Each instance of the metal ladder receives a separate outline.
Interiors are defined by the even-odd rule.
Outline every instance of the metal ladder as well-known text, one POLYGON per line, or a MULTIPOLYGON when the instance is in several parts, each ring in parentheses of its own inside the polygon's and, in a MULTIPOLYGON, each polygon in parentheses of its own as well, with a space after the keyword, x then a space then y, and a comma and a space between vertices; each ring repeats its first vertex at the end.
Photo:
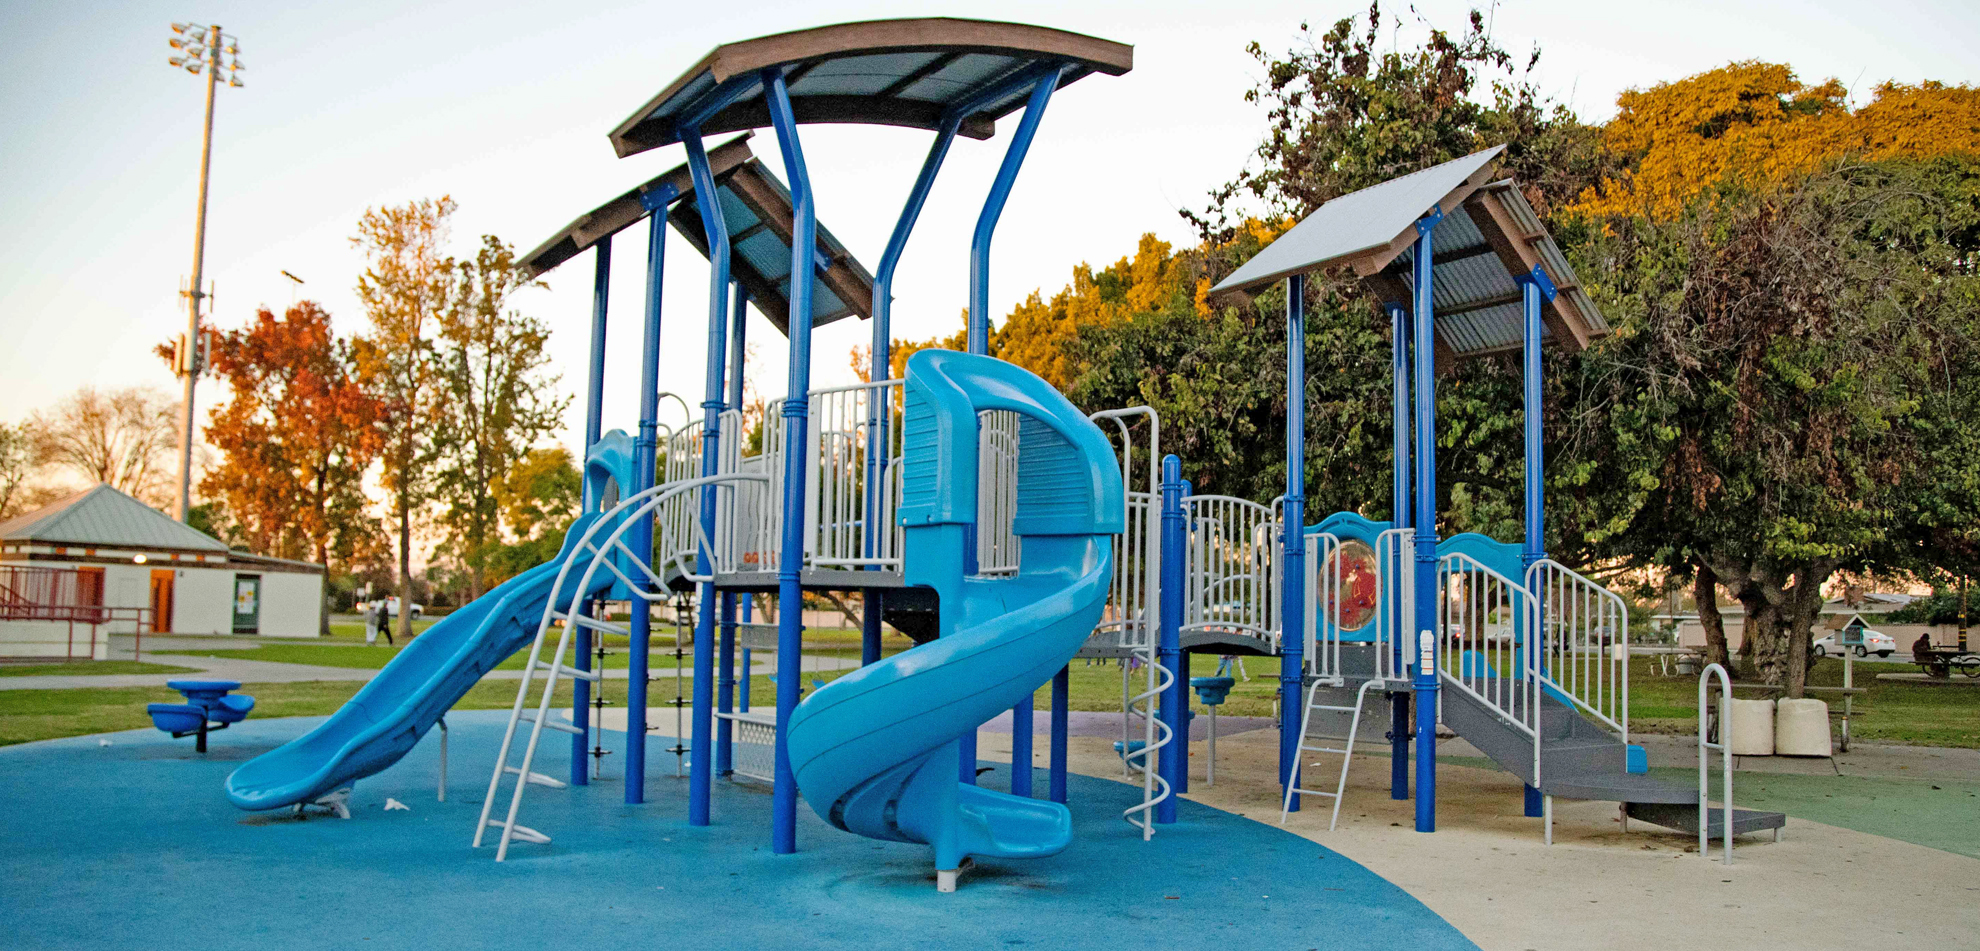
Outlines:
POLYGON ((539 628, 522 675, 472 844, 479 848, 489 827, 501 828, 496 860, 504 861, 510 842, 515 839, 538 844, 550 843, 550 836, 516 822, 526 787, 532 784, 564 789, 566 783, 531 769, 543 730, 582 735, 584 729, 552 718, 550 710, 560 674, 596 683, 602 678, 602 670, 584 671, 564 664, 574 628, 581 626, 606 633, 625 634, 624 628, 582 616, 581 608, 575 618, 568 613, 552 611, 549 619, 558 622, 559 638, 550 662, 540 658, 548 625, 539 628), (504 819, 489 818, 504 776, 517 777, 504 819), (528 739, 519 766, 508 766, 518 724, 531 723, 528 739), (533 713, 523 710, 534 675, 540 671, 545 674, 540 697, 533 713))
MULTIPOLYGON (((1337 688, 1345 685, 1341 678, 1318 678, 1308 688, 1301 723, 1298 750, 1304 752, 1340 754, 1342 758, 1336 786, 1333 791, 1303 788, 1288 777, 1280 820, 1281 826, 1286 822, 1295 795, 1312 795, 1332 798, 1334 803, 1328 829, 1332 832, 1337 824, 1361 715, 1369 689, 1382 681, 1378 677, 1365 680, 1357 691, 1353 707, 1317 703, 1318 692, 1322 687, 1337 688), (1309 745, 1312 718, 1315 710, 1351 714, 1350 726, 1344 747, 1337 747, 1309 745)), ((1307 765, 1318 767, 1319 763, 1315 762, 1307 765)))

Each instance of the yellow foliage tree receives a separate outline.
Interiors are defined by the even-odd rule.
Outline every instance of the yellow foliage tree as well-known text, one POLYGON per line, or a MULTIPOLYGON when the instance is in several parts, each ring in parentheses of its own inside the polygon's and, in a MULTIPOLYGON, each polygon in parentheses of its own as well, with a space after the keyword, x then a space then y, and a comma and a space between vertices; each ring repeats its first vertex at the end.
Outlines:
POLYGON ((1872 102, 1851 111, 1845 87, 1833 78, 1815 86, 1802 84, 1789 66, 1748 60, 1644 90, 1628 90, 1618 98, 1619 114, 1603 129, 1607 146, 1627 159, 1630 170, 1582 193, 1575 210, 1596 215, 1674 217, 1705 190, 1724 181, 1752 187, 1774 187, 1798 181, 1826 161, 1852 155, 1871 160, 1980 152, 1980 91, 1964 85, 1886 83, 1876 88, 1872 102))

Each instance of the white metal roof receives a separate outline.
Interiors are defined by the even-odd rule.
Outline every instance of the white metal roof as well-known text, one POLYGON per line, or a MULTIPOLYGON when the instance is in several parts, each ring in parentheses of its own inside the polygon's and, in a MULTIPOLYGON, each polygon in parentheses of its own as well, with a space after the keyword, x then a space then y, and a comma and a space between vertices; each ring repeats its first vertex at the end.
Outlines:
POLYGON ((174 520, 108 484, 101 484, 0 524, 0 541, 28 541, 65 545, 191 551, 228 552, 226 544, 174 520))
MULTIPOLYGON (((1505 146, 1497 146, 1342 196, 1327 202, 1213 288, 1212 293, 1260 289, 1288 276, 1339 263, 1390 247, 1400 235, 1412 234, 1417 220, 1487 167, 1501 154, 1505 146)), ((1457 209, 1445 207, 1446 215, 1457 209)))

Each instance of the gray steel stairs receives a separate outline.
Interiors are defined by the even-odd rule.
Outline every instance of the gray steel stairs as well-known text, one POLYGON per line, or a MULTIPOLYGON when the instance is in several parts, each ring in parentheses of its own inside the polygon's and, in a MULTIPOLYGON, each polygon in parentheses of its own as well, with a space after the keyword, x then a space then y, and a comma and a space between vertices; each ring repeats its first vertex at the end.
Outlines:
MULTIPOLYGON (((1543 693, 1539 700, 1541 791, 1547 795, 1570 799, 1620 802, 1629 817, 1680 831, 1697 832, 1697 789, 1627 771, 1627 748, 1622 741, 1566 703, 1543 693)), ((1503 711, 1447 683, 1443 691, 1443 722, 1502 768, 1533 785, 1533 740, 1503 711)), ((1735 809, 1734 835, 1783 827, 1784 815, 1735 809)), ((1508 689, 1510 716, 1524 722, 1528 692, 1508 689)))

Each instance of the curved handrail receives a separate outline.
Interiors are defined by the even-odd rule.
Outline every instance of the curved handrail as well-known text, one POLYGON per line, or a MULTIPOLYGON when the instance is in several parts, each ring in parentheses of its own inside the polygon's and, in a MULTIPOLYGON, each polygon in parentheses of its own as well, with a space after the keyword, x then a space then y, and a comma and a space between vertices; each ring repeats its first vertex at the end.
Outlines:
POLYGON ((1732 865, 1733 833, 1733 772, 1730 748, 1731 712, 1731 690, 1729 674, 1721 664, 1711 663, 1701 672, 1697 698, 1698 722, 1698 815, 1699 855, 1709 858, 1709 786, 1708 749, 1720 751, 1723 775, 1722 828, 1724 847, 1723 863, 1732 865), (1706 700, 1710 679, 1716 675, 1720 682, 1720 743, 1710 743, 1707 739, 1707 709, 1706 700))

